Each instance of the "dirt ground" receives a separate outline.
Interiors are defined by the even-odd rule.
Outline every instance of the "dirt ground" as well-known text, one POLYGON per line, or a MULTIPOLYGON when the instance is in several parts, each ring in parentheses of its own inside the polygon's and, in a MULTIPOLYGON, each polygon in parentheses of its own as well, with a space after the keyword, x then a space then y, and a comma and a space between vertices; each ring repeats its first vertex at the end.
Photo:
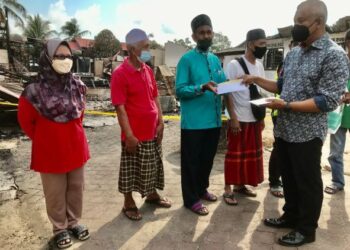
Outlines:
MULTIPOLYGON (((266 127, 263 134, 265 148, 264 152, 265 170, 265 182, 257 188, 259 198, 255 200, 241 199, 235 215, 221 201, 216 205, 208 205, 213 214, 206 218, 198 218, 186 210, 182 206, 180 183, 180 129, 178 121, 170 121, 166 123, 163 146, 164 156, 166 187, 163 193, 175 203, 170 211, 158 211, 141 204, 142 198, 136 195, 137 203, 145 215, 143 221, 139 223, 134 223, 127 220, 120 214, 123 198, 117 191, 117 182, 120 151, 119 126, 115 123, 108 126, 93 128, 86 128, 92 157, 86 167, 86 184, 84 202, 84 213, 82 222, 88 225, 93 236, 87 243, 76 243, 71 249, 247 249, 281 249, 274 243, 281 233, 261 226, 261 219, 265 216, 278 215, 284 200, 279 200, 268 194, 267 173, 267 166, 271 145, 273 141, 271 120, 267 118, 266 127), (238 228, 233 228, 234 221, 228 223, 231 215, 237 220, 241 221, 238 228), (216 226, 221 224, 220 228, 216 231, 216 226)), ((51 226, 46 215, 45 205, 39 175, 28 169, 30 158, 31 142, 23 137, 18 140, 18 148, 12 151, 13 157, 8 158, 0 157, 0 170, 10 172, 15 178, 15 183, 19 186, 18 199, 0 204, 0 249, 50 249, 47 243, 51 236, 51 226)), ((346 222, 346 227, 341 228, 342 232, 341 236, 334 238, 329 238, 327 234, 321 230, 321 242, 308 249, 328 249, 327 244, 333 245, 329 239, 335 240, 342 250, 347 247, 348 233, 348 219, 334 215, 335 220, 341 225, 346 222)), ((221 150, 217 155, 211 177, 211 190, 218 195, 222 195, 223 181, 223 168, 224 154, 221 150)), ((329 215, 330 197, 326 197, 325 216, 329 215)), ((326 163, 326 156, 328 152, 328 141, 324 146, 323 162, 326 163)), ((325 182, 330 180, 330 172, 323 171, 325 182)), ((348 200, 343 196, 333 204, 341 204, 348 200)), ((348 145, 346 151, 346 162, 349 162, 348 145)), ((324 221, 329 221, 328 216, 324 221)))

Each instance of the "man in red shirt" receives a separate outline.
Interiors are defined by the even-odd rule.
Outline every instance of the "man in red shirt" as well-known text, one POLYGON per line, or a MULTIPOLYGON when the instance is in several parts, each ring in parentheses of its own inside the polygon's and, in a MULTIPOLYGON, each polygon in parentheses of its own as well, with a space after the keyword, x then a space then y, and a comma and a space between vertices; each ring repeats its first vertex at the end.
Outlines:
POLYGON ((130 220, 140 220, 142 217, 133 199, 132 194, 133 191, 139 192, 143 197, 147 197, 145 202, 154 204, 161 207, 169 208, 172 204, 165 198, 161 198, 156 189, 163 189, 164 185, 164 177, 161 148, 164 126, 156 82, 152 70, 145 63, 152 58, 149 49, 149 41, 148 37, 144 31, 139 29, 133 29, 126 35, 126 41, 129 57, 112 73, 111 90, 111 95, 112 103, 116 108, 118 119, 122 132, 122 149, 119 178, 119 191, 124 194, 124 203, 123 212, 130 220))

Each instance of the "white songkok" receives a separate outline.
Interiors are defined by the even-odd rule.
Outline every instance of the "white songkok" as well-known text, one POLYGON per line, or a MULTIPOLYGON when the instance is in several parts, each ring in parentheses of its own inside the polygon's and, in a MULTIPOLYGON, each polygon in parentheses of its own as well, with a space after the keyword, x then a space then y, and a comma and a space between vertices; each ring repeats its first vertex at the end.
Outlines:
POLYGON ((147 35, 143 30, 139 29, 132 29, 131 32, 130 30, 126 36, 126 40, 125 38, 126 44, 131 45, 135 44, 141 41, 148 40, 148 36, 147 35))

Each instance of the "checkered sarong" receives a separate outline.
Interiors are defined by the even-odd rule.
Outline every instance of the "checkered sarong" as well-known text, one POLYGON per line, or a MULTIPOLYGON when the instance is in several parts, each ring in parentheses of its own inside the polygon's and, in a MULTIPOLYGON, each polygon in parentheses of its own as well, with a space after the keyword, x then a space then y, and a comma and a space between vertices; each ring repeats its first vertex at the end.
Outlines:
POLYGON ((127 152, 124 145, 122 143, 122 152, 120 165, 119 182, 119 192, 123 193, 127 193, 135 191, 140 193, 143 197, 155 192, 155 189, 159 189, 163 190, 164 186, 164 174, 163 167, 161 146, 155 141, 149 141, 141 142, 138 146, 136 154, 132 154, 127 152))

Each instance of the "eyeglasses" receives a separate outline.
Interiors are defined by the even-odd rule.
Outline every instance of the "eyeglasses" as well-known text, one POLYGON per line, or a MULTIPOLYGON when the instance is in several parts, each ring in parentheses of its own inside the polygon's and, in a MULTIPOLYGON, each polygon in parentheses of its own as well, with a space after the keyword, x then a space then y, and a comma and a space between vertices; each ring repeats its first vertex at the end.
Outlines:
POLYGON ((60 60, 68 59, 72 59, 73 58, 72 55, 54 55, 54 57, 52 58, 60 60))

